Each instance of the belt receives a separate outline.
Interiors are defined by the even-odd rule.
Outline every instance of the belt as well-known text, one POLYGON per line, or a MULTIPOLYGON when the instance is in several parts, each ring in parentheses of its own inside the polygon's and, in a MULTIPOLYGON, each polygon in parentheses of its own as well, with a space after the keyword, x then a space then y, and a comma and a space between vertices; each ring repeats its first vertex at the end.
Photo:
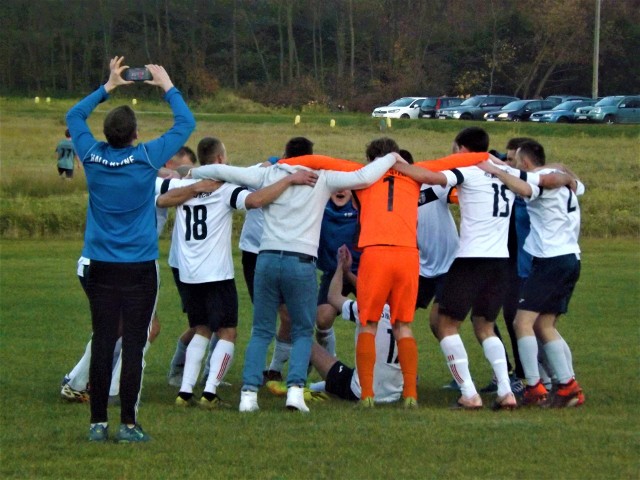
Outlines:
POLYGON ((280 250, 262 250, 258 253, 276 254, 277 255, 297 257, 301 261, 307 263, 315 263, 317 260, 315 256, 310 255, 296 252, 280 250))

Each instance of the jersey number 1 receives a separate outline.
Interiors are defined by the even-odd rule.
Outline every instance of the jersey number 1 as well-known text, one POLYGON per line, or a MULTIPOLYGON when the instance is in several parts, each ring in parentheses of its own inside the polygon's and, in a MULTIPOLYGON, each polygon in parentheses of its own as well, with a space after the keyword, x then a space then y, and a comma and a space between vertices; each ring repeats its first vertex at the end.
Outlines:
POLYGON ((394 182, 395 178, 393 176, 389 176, 384 178, 383 182, 388 182, 388 186, 387 207, 387 211, 393 211, 393 206, 394 186, 394 182))

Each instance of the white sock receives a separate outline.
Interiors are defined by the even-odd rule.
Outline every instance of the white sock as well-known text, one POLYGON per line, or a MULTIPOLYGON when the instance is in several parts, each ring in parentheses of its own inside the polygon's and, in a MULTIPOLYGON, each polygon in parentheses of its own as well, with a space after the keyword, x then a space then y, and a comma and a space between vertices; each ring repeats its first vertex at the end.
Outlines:
POLYGON ((568 383, 573 378, 568 364, 566 355, 564 350, 566 342, 559 340, 554 340, 545 344, 544 347, 545 354, 557 379, 558 382, 562 384, 568 383))
POLYGON ((195 334, 186 351, 185 363, 181 388, 180 387, 180 392, 192 393, 199 374, 203 358, 205 354, 209 339, 199 334, 195 334))
POLYGON ((211 338, 209 343, 207 357, 204 366, 203 376, 205 379, 209 376, 211 358, 216 346, 219 339, 218 339, 217 335, 213 334, 211 338))
POLYGON ((175 375, 175 374, 180 372, 184 368, 187 346, 187 344, 183 343, 180 337, 177 342, 176 349, 170 364, 169 376, 175 375))
POLYGON ((290 342, 286 342, 279 340, 276 336, 276 340, 273 354, 269 370, 281 372, 285 363, 287 362, 289 358, 292 345, 290 342))
MULTIPOLYGON (((120 381, 122 362, 122 354, 121 347, 118 351, 118 357, 114 359, 114 363, 112 369, 112 375, 109 393, 109 396, 118 396, 119 394, 120 381)), ((116 350, 114 348, 114 355, 116 350)))
POLYGON ((563 342, 564 352, 571 376, 575 378, 575 374, 573 366, 572 355, 571 351, 567 343, 561 335, 559 339, 563 342))
POLYGON ((89 371, 91 356, 91 347, 92 343, 90 339, 86 347, 84 354, 68 375, 69 381, 68 383, 73 390, 83 391, 87 389, 87 385, 89 381, 89 371))
POLYGON ((336 357, 336 338, 334 329, 335 328, 331 327, 325 330, 317 329, 317 333, 316 337, 319 344, 325 348, 332 356, 336 357))
POLYGON ((204 390, 205 392, 216 393, 219 385, 224 378, 226 373, 232 364, 235 347, 234 343, 223 339, 219 339, 211 356, 209 366, 210 372, 209 372, 204 390))
POLYGON ((490 336, 483 341, 482 345, 485 357, 489 362, 493 370, 495 378, 497 379, 497 396, 503 396, 511 392, 510 381, 507 365, 506 356, 506 352, 504 346, 498 337, 494 336, 490 336))
POLYGON ((447 360, 447 364, 455 381, 459 386, 464 397, 470 398, 478 393, 473 382, 469 371, 468 358, 466 350, 459 334, 455 334, 442 339, 440 343, 441 348, 447 360))
POLYGON ((538 343, 535 336, 531 335, 532 336, 525 336, 518 339, 517 343, 520 359, 524 372, 527 383, 530 387, 536 385, 540 380, 540 372, 538 366, 538 343))
POLYGON ((538 347, 538 359, 540 376, 542 382, 548 390, 552 387, 553 383, 558 383, 552 368, 549 362, 546 354, 544 349, 544 345, 540 339, 537 339, 538 347))
POLYGON ((116 368, 118 361, 121 361, 122 339, 122 337, 119 337, 115 344, 114 349, 112 363, 112 371, 116 368))

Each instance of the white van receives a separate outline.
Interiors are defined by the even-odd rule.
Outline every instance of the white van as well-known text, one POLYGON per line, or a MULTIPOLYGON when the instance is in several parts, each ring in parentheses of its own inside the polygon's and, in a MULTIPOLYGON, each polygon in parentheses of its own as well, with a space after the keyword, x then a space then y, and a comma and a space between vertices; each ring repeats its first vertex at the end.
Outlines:
POLYGON ((393 102, 387 106, 375 108, 372 113, 372 117, 382 117, 410 119, 417 119, 419 114, 422 102, 427 97, 403 97, 393 102))

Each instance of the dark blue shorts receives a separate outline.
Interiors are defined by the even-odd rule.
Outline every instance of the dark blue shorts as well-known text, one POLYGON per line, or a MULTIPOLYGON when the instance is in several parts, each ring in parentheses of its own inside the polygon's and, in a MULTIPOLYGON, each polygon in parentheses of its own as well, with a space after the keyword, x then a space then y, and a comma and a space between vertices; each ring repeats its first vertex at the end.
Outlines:
POLYGON ((327 374, 325 381, 325 389, 327 392, 349 401, 358 401, 359 399, 353 392, 351 388, 351 383, 354 372, 354 369, 347 366, 338 360, 331 368, 327 374))
POLYGON ((182 300, 183 307, 187 314, 190 328, 202 325, 209 326, 212 332, 216 332, 220 328, 233 328, 238 326, 238 297, 234 279, 194 284, 185 283, 180 280, 176 269, 174 269, 174 279, 182 300))
POLYGON ((444 289, 446 274, 444 274, 434 277, 426 277, 420 276, 415 309, 421 308, 426 309, 432 300, 436 303, 440 303, 440 298, 444 289))
POLYGON ((444 289, 439 304, 439 312, 462 322, 471 310, 471 315, 483 317, 488 321, 495 321, 502 306, 508 280, 508 258, 456 258, 446 276, 444 289))
POLYGON ((580 261, 574 253, 550 258, 533 258, 532 267, 530 274, 524 285, 518 307, 520 309, 545 314, 563 314, 567 312, 570 299, 580 275, 581 266, 580 261))

